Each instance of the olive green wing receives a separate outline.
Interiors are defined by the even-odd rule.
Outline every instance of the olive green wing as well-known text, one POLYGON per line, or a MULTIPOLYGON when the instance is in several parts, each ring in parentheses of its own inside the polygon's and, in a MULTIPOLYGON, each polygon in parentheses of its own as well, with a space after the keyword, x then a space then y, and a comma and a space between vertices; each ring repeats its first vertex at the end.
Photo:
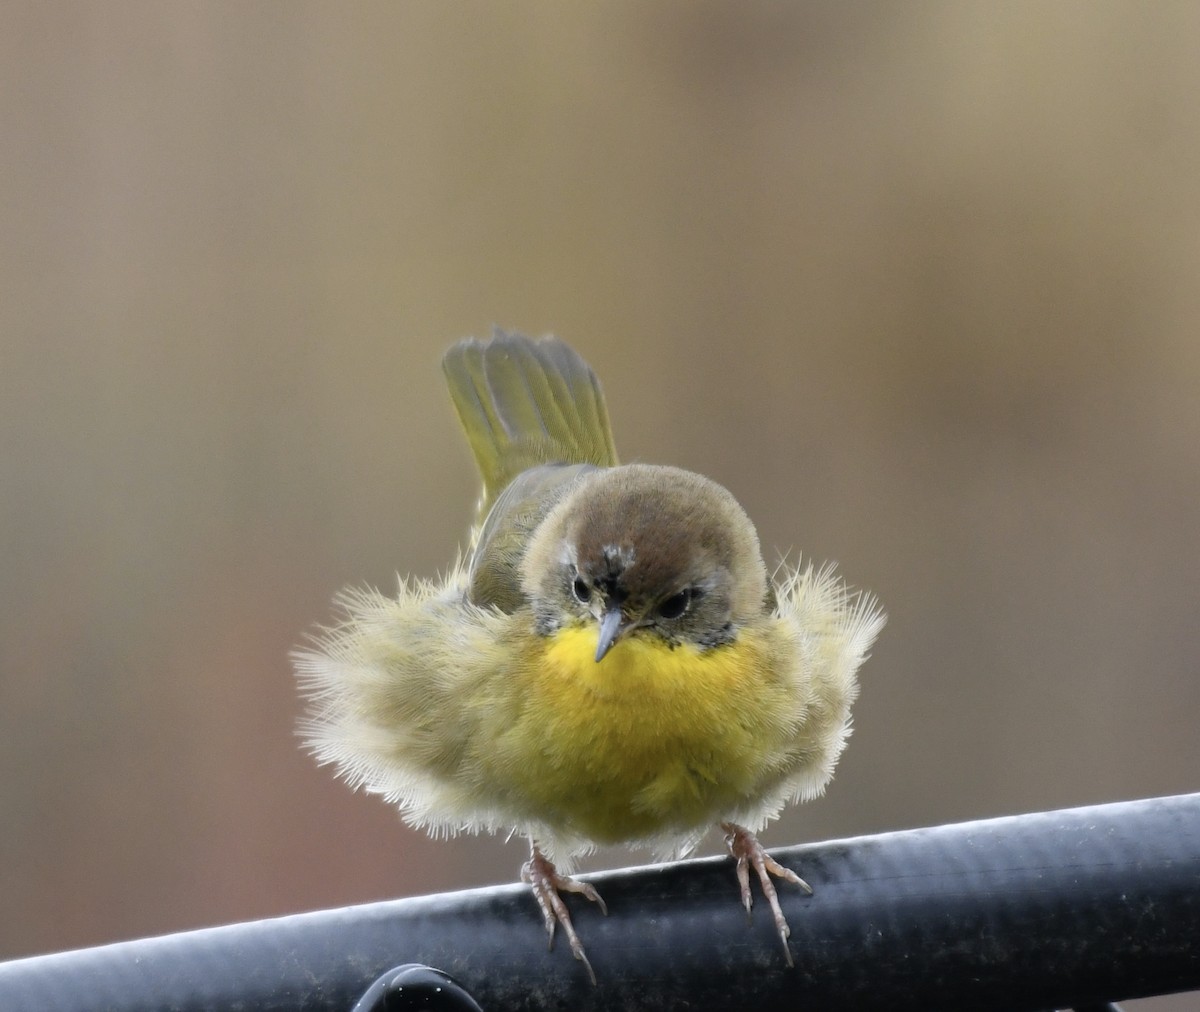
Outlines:
POLYGON ((504 490, 524 471, 545 464, 589 464, 600 467, 615 466, 617 459, 605 404, 598 379, 586 362, 569 346, 553 337, 535 341, 521 335, 496 330, 490 340, 466 339, 451 347, 443 358, 443 368, 451 397, 484 482, 478 518, 486 516, 504 490))
POLYGON ((468 601, 481 606, 492 606, 510 614, 527 601, 521 587, 520 566, 529 537, 555 505, 583 478, 598 468, 588 464, 571 465, 544 465, 531 468, 518 475, 501 493, 477 533, 468 562, 468 601))

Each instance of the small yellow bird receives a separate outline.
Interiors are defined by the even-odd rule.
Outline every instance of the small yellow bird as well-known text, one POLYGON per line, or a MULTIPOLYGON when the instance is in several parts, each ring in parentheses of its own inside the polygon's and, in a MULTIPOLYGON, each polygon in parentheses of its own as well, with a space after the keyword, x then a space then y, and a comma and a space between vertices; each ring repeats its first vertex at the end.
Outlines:
POLYGON ((556 923, 596 981, 559 890, 578 892, 605 908, 595 889, 566 875, 573 859, 604 843, 646 846, 661 858, 686 855, 715 823, 725 831, 747 913, 751 906, 749 868, 754 867, 791 966, 787 927, 771 875, 812 891, 799 877, 770 858, 754 835, 788 803, 821 794, 846 741, 859 667, 886 619, 871 596, 850 593, 829 567, 767 573, 753 524, 728 490, 699 474, 664 466, 618 463, 599 382, 587 364, 565 343, 497 332, 489 341, 464 340, 447 351, 443 365, 452 399, 483 477, 483 493, 467 554, 441 582, 403 581, 395 598, 360 589, 341 594, 342 621, 294 659, 311 710, 301 729, 308 749, 347 781, 398 805, 406 822, 437 834, 471 830, 523 834, 532 847, 521 877, 531 885, 552 942, 556 923))

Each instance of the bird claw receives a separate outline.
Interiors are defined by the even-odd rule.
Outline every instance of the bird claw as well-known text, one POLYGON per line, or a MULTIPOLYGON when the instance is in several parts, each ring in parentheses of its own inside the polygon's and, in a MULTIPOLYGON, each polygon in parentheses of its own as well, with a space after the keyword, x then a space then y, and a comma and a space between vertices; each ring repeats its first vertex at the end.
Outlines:
POLYGON ((771 879, 772 875, 796 885, 811 895, 814 890, 793 871, 782 866, 769 855, 752 832, 733 823, 720 823, 726 834, 725 840, 731 855, 736 859, 736 872, 739 884, 741 900, 749 919, 753 904, 750 886, 749 871, 753 867, 772 912, 788 966, 795 966, 788 944, 790 929, 782 911, 777 892, 771 879))
POLYGON ((530 860, 522 867, 521 876, 523 881, 530 885, 542 914, 548 937, 548 948, 552 948, 556 927, 561 924, 574 957, 583 963, 593 985, 597 985, 597 978, 574 927, 568 910, 560 894, 560 890, 577 893, 597 904, 603 914, 607 915, 607 906, 594 886, 559 873, 551 862, 533 845, 530 860))

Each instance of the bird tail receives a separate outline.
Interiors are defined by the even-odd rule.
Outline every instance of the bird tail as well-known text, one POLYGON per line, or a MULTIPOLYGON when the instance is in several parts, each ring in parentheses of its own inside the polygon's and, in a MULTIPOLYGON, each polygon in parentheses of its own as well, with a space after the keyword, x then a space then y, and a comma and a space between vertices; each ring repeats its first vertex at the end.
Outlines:
POLYGON ((617 459, 606 407, 598 378, 584 360, 564 342, 552 337, 537 340, 496 329, 489 341, 471 338, 458 342, 446 352, 442 362, 451 397, 484 482, 479 517, 485 516, 502 491, 524 470, 543 464, 591 464, 603 467, 616 465, 617 459))

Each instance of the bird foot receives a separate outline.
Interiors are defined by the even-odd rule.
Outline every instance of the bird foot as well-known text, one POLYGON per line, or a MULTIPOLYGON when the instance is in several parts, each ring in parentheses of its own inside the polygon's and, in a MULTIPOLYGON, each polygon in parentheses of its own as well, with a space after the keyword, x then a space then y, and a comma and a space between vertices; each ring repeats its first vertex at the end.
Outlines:
POLYGON ((776 890, 771 879, 772 875, 795 884, 811 895, 813 890, 803 879, 771 858, 752 832, 733 823, 723 822, 720 827, 726 832, 725 841, 731 854, 736 860, 736 872, 739 883, 742 903, 749 919, 752 907, 749 870, 753 866, 772 912, 788 966, 795 966, 788 944, 790 930, 781 908, 776 890))
POLYGON ((560 925, 566 935, 574 957, 584 964, 593 985, 597 985, 597 979, 580 940, 573 926, 569 912, 560 894, 560 890, 581 894, 598 905, 602 913, 607 915, 606 905, 594 887, 558 872, 553 863, 542 854, 536 845, 532 845, 530 860, 522 867, 521 876, 523 881, 530 885, 542 914, 549 939, 549 948, 553 945, 556 925, 560 925))

